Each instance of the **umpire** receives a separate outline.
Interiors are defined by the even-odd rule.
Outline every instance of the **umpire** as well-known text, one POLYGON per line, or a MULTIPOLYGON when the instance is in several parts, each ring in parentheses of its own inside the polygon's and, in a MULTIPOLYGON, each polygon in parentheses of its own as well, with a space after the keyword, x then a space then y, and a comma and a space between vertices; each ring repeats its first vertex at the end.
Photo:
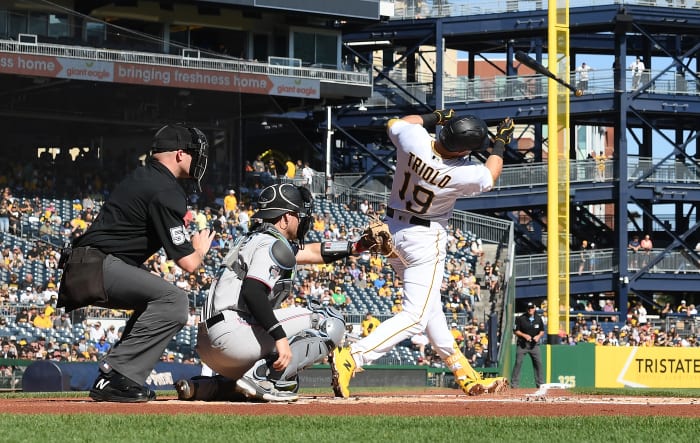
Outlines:
POLYGON ((511 377, 511 386, 516 389, 519 385, 520 372, 523 359, 526 354, 530 355, 532 361, 535 380, 536 385, 538 388, 543 384, 541 356, 539 346, 539 341, 544 334, 544 324, 542 318, 536 312, 536 306, 532 303, 527 303, 527 312, 519 316, 516 321, 515 328, 515 334, 517 337, 517 345, 516 358, 511 377))
POLYGON ((155 393, 143 385, 173 336, 186 324, 188 311, 188 296, 183 290, 148 271, 142 264, 153 254, 162 248, 170 259, 186 272, 193 272, 200 267, 215 234, 206 229, 190 235, 184 223, 187 206, 186 192, 178 179, 192 179, 201 191, 200 182, 206 169, 208 144, 205 136, 199 129, 178 125, 166 125, 155 134, 151 153, 145 165, 136 169, 116 187, 89 229, 74 241, 72 247, 61 254, 64 267, 58 302, 68 311, 89 305, 134 311, 127 322, 120 340, 100 362, 98 375, 89 395, 94 401, 126 402, 144 402, 155 399, 155 393))

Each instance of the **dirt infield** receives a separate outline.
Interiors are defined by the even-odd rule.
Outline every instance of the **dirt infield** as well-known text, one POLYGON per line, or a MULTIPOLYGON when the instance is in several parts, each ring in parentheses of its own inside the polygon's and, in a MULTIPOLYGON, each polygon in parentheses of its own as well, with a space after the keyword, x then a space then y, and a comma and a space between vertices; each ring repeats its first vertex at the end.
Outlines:
POLYGON ((533 395, 536 391, 525 389, 511 389, 502 393, 475 397, 467 397, 456 393, 455 389, 432 389, 415 393, 406 394, 396 393, 358 395, 347 399, 337 399, 330 396, 302 396, 298 402, 286 404, 180 401, 173 397, 160 397, 155 401, 144 404, 95 403, 88 399, 8 399, 0 402, 0 413, 41 414, 78 414, 82 413, 105 414, 182 414, 191 413, 237 415, 267 415, 272 414, 296 416, 309 415, 328 415, 341 416, 364 415, 443 416, 592 416, 601 415, 697 417, 700 400, 693 398, 629 397, 577 395, 565 390, 550 390, 544 395, 533 395))

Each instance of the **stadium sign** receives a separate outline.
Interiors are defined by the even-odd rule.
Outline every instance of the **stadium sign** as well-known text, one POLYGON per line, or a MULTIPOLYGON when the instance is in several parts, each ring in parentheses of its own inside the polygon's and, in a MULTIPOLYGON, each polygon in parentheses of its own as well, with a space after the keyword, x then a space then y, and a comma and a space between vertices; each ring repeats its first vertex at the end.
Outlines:
POLYGON ((109 61, 98 61, 64 57, 0 52, 0 73, 43 77, 155 86, 208 90, 239 93, 283 96, 305 98, 320 98, 320 80, 250 73, 240 73, 194 68, 154 65, 109 61))

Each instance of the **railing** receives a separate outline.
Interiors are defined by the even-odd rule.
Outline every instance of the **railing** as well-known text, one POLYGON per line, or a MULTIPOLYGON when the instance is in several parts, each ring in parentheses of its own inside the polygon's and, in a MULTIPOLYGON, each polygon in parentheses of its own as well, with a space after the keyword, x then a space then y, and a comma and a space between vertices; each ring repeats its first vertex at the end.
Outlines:
MULTIPOLYGON (((417 2, 402 0, 394 0, 394 15, 390 18, 394 20, 417 19, 432 17, 463 16, 482 14, 523 11, 546 10, 548 6, 548 0, 498 0, 494 1, 484 0, 437 0, 417 2), (412 5, 419 3, 418 7, 412 5)), ((655 6, 688 9, 700 9, 700 1, 692 0, 569 0, 569 8, 609 5, 615 4, 624 5, 655 6)))
POLYGON ((0 40, 0 51, 22 54, 30 54, 100 61, 131 63, 160 66, 183 67, 190 69, 202 69, 240 73, 248 73, 321 80, 322 81, 362 85, 371 85, 371 78, 369 73, 332 69, 327 69, 308 67, 293 67, 274 65, 252 61, 217 58, 203 58, 198 55, 193 57, 189 54, 181 56, 165 54, 75 46, 40 43, 25 43, 9 40, 0 40))
MULTIPOLYGON (((514 76, 500 76, 486 79, 478 78, 470 79, 462 77, 444 79, 443 92, 445 106, 455 102, 461 104, 538 99, 547 99, 549 91, 549 79, 542 75, 518 75, 514 76)), ((696 76, 689 72, 679 73, 671 69, 665 70, 646 70, 639 83, 639 87, 646 86, 643 91, 650 94, 683 95, 696 96, 700 95, 700 82, 696 76)), ((403 69, 388 72, 388 77, 404 87, 417 101, 401 90, 390 89, 399 97, 390 99, 382 95, 382 83, 378 81, 372 96, 364 102, 367 107, 390 107, 399 99, 415 104, 420 100, 425 101, 435 93, 433 80, 413 83, 406 83, 403 69)), ((582 98, 571 97, 572 105, 577 100, 582 100, 591 95, 616 92, 613 69, 595 69, 588 72, 589 76, 588 85, 584 90, 584 94, 582 98)), ((625 92, 635 92, 632 75, 627 75, 625 92)), ((578 86, 576 71, 571 71, 570 76, 570 83, 578 86)))
MULTIPOLYGON (((663 258, 652 266, 649 270, 655 273, 671 273, 675 274, 684 273, 700 274, 700 268, 697 263, 690 260, 680 251, 664 252, 664 249, 652 249, 648 255, 642 252, 635 253, 627 251, 628 271, 636 271, 642 269, 655 257, 660 254, 664 254, 663 258)), ((570 251, 569 262, 571 275, 593 275, 617 272, 619 265, 615 250, 611 249, 592 250, 583 260, 580 251, 570 251)), ((535 254, 526 256, 516 256, 514 267, 517 279, 545 278, 548 274, 548 259, 547 254, 535 254)))
MULTIPOLYGON (((685 163, 670 161, 659 163, 663 160, 644 157, 628 157, 627 175, 629 181, 643 180, 644 183, 669 183, 700 184, 700 165, 693 163, 685 163)), ((548 167, 546 163, 524 163, 526 164, 504 166, 502 173, 495 185, 494 189, 532 188, 538 186, 546 186, 548 178, 548 167)), ((614 180, 614 160, 605 160, 600 162, 588 159, 570 161, 569 166, 570 183, 607 182, 614 180)))

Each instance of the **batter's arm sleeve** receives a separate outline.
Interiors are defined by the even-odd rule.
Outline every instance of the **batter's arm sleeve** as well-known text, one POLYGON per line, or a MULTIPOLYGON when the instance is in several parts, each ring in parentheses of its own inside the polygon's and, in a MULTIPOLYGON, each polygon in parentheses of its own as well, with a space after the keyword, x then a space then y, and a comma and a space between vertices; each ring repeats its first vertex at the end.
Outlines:
POLYGON ((287 337, 282 326, 275 317, 274 312, 268 301, 268 295, 271 289, 262 282, 256 279, 246 278, 243 282, 241 290, 241 296, 252 315, 263 328, 276 340, 287 337))

